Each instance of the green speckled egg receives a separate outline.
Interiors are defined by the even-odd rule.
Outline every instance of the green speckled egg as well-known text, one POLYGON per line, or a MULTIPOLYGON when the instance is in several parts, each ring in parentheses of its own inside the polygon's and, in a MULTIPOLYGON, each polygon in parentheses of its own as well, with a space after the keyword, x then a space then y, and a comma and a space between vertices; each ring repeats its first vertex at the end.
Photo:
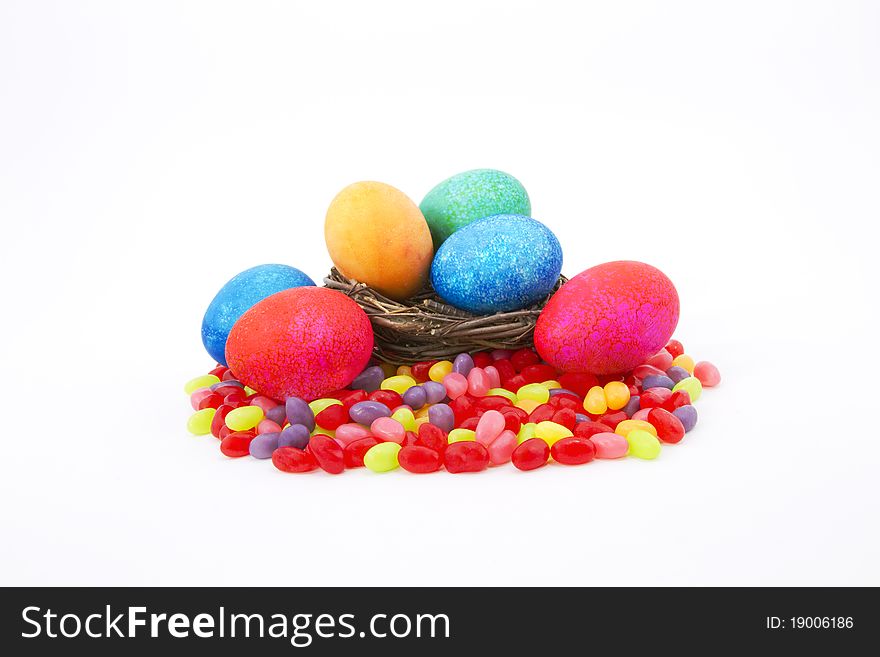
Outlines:
POLYGON ((479 219, 500 214, 531 215, 531 204, 526 190, 516 178, 504 172, 492 169, 477 169, 458 174, 447 179, 436 186, 428 193, 420 204, 420 208, 428 223, 436 250, 455 231, 479 219))

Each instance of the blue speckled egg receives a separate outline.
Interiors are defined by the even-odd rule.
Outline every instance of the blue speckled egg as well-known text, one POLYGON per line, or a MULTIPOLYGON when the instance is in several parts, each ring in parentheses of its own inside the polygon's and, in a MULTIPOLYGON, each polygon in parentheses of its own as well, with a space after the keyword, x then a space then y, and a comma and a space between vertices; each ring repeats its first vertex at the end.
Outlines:
POLYGON ((511 214, 499 214, 476 221, 457 230, 442 244, 433 261, 431 275, 433 286, 440 297, 453 306, 477 314, 488 314, 515 310, 530 306, 547 296, 556 284, 562 268, 562 251, 558 239, 545 225, 527 216, 511 214))
POLYGON ((296 268, 280 264, 263 264, 246 270, 236 275, 223 286, 211 302, 205 314, 202 325, 202 341, 209 354, 219 363, 227 365, 225 351, 228 335, 234 324, 244 313, 258 302, 275 293, 291 288, 316 285, 312 279, 296 268))

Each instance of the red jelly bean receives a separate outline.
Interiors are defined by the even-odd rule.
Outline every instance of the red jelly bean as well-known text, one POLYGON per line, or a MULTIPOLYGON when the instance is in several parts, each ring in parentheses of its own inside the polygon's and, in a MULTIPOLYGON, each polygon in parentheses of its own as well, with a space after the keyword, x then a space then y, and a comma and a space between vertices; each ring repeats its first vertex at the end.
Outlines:
POLYGON ((418 437, 415 444, 419 446, 425 447, 441 453, 446 449, 448 442, 448 436, 441 428, 429 423, 424 423, 419 426, 418 437))
POLYGON ((315 422, 318 427, 331 431, 336 429, 341 425, 349 422, 349 416, 348 409, 342 404, 334 404, 329 406, 315 416, 315 422))
POLYGON ((600 422, 589 421, 577 423, 573 431, 576 437, 587 438, 599 433, 610 433, 614 431, 614 428, 600 422))
POLYGON ((404 447, 408 446, 412 446, 417 444, 418 438, 417 434, 411 431, 407 431, 404 436, 404 438, 400 444, 404 447))
POLYGON ((526 380, 521 374, 517 374, 503 382, 503 387, 508 390, 515 393, 520 388, 527 384, 526 380))
POLYGON ((489 352, 482 351, 471 354, 472 359, 474 362, 474 366, 480 368, 484 368, 493 364, 494 360, 489 352))
POLYGON ((318 467, 316 459, 311 453, 292 447, 286 447, 277 448, 272 455, 272 461, 276 468, 284 472, 297 473, 310 472, 318 467))
POLYGON ((224 422, 224 425, 219 431, 217 436, 221 441, 225 439, 229 434, 234 433, 224 422))
POLYGON ((638 366, 633 370, 633 374, 637 379, 642 380, 649 376, 655 375, 660 376, 665 376, 665 371, 651 365, 644 364, 638 366))
POLYGON ((595 446, 589 439, 573 436, 556 441, 551 448, 551 455, 556 462, 566 465, 577 465, 586 463, 594 459, 595 453, 595 446))
POLYGON ((535 408, 529 416, 528 421, 531 423, 537 423, 551 419, 557 410, 547 402, 535 408))
POLYGON ((523 368, 520 374, 528 383, 540 383, 546 381, 554 380, 557 376, 557 372, 555 368, 546 364, 534 364, 523 368))
POLYGON ((218 364, 218 365, 208 373, 218 377, 218 379, 223 380, 224 374, 228 371, 227 367, 218 364))
POLYGON ((368 393, 364 390, 347 390, 344 395, 340 396, 339 398, 346 410, 350 410, 351 407, 358 403, 368 400, 368 393))
POLYGON ((592 374, 586 373, 565 373, 557 379, 564 389, 571 390, 583 398, 591 388, 599 384, 597 377, 592 374))
POLYGON ((684 354, 684 348, 681 342, 677 341, 679 340, 671 339, 667 344, 665 348, 674 358, 680 355, 684 354))
POLYGON ((499 377, 503 386, 506 382, 517 374, 516 370, 509 360, 505 359, 501 359, 494 362, 493 364, 499 374, 499 377))
POLYGON ((574 396, 562 393, 562 394, 554 395, 550 397, 548 403, 556 409, 568 408, 575 411, 576 413, 583 412, 583 401, 574 396))
POLYGON ((220 437, 220 431, 225 425, 225 420, 226 416, 233 408, 231 405, 223 404, 217 408, 213 417, 211 425, 211 432, 214 437, 220 437))
POLYGON ((233 432, 228 434, 221 442, 220 448, 222 453, 228 457, 237 458, 249 455, 249 448, 250 442, 254 439, 255 435, 252 431, 247 432, 233 432))
POLYGON ((216 393, 212 393, 199 401, 197 410, 201 410, 205 408, 212 408, 216 409, 223 405, 224 397, 216 393))
POLYGON ((521 372, 525 368, 531 365, 535 365, 540 363, 540 356, 533 350, 528 348, 524 348, 514 352, 510 358, 510 362, 517 372, 521 372))
POLYGON ((451 473, 474 472, 482 471, 488 467, 490 459, 488 451, 482 444, 475 441, 461 441, 450 445, 445 449, 444 460, 447 471, 451 473))
POLYGON ((660 406, 667 411, 672 412, 676 409, 691 404, 691 400, 690 395, 687 390, 683 390, 674 391, 670 397, 660 406))
POLYGON ((345 467, 349 468, 364 467, 364 456, 368 450, 380 442, 380 441, 374 437, 370 436, 353 441, 346 446, 343 451, 344 461, 345 467))
POLYGON ((437 452, 424 446, 413 445, 403 447, 398 453, 398 460, 400 467, 409 472, 418 474, 434 472, 439 469, 442 463, 441 455, 437 452))
POLYGON ((658 387, 648 389, 641 394, 639 401, 641 409, 660 407, 673 395, 672 391, 666 388, 658 387))
POLYGON ((607 413, 597 418, 596 422, 604 424, 611 427, 613 431, 619 423, 627 419, 629 419, 626 413, 621 411, 611 413, 607 413))
POLYGON ((234 390, 225 395, 224 400, 224 404, 231 404, 235 403, 240 404, 246 400, 246 395, 242 388, 235 387, 234 390))
POLYGON ((429 373, 430 367, 437 363, 437 360, 432 360, 430 361, 425 361, 413 364, 411 367, 411 375, 417 382, 421 383, 426 382, 429 378, 429 373))
POLYGON ((345 470, 343 448, 334 440, 328 436, 321 434, 317 434, 312 436, 309 442, 309 451, 315 459, 318 465, 325 471, 331 474, 339 474, 345 470))
POLYGON ((575 411, 569 408, 562 408, 554 413, 551 419, 552 421, 565 427, 572 431, 574 430, 577 422, 575 411))
POLYGON ((508 398, 497 395, 490 395, 478 399, 477 404, 477 408, 484 410, 500 410, 503 408, 512 406, 512 402, 508 398))
POLYGON ((220 377, 222 381, 233 380, 237 380, 236 376, 235 376, 231 370, 227 370, 223 375, 224 376, 220 377))
POLYGON ((483 413, 478 413, 480 414, 464 419, 456 428, 471 430, 475 430, 477 425, 479 421, 479 417, 483 413))
POLYGON ((521 443, 514 451, 511 457, 512 464, 520 470, 525 471, 533 470, 546 464, 550 456, 550 449, 545 441, 539 438, 532 438, 521 443))
POLYGON ((515 414, 511 413, 501 413, 504 417, 505 421, 505 429, 511 431, 516 434, 519 432, 522 426, 522 422, 519 416, 515 414))
POLYGON ((475 416, 477 410, 475 398, 468 395, 464 394, 449 402, 449 406, 453 410, 456 426, 465 421, 467 418, 475 416))
POLYGON ((682 440, 685 434, 685 429, 680 419, 670 412, 662 408, 652 408, 648 414, 647 420, 657 431, 657 436, 660 441, 667 443, 677 443, 682 440))
POLYGON ((371 401, 376 401, 385 404, 390 409, 394 409, 403 404, 403 400, 400 394, 391 390, 377 390, 369 394, 368 399, 371 401))

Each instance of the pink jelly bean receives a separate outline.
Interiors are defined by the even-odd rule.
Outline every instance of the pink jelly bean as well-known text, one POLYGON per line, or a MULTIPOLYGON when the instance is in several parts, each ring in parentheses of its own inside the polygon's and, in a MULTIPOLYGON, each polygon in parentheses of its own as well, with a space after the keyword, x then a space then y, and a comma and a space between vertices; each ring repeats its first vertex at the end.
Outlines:
POLYGON ((625 437, 615 433, 604 432, 592 435, 589 439, 596 446, 596 457, 603 459, 613 459, 625 456, 628 450, 628 443, 625 437))
POLYGON ((505 416, 496 410, 487 410, 479 419, 475 431, 475 437, 476 441, 481 443, 488 448, 493 441, 497 439, 501 433, 505 428, 506 421, 505 416))
POLYGON ((490 462, 493 465, 501 465, 507 463, 511 460, 511 455, 518 445, 517 435, 512 430, 504 430, 488 447, 490 462))
POLYGON ((721 376, 717 367, 713 364, 707 361, 701 361, 695 364, 693 375, 701 382, 703 387, 712 387, 718 385, 721 380, 721 376))
POLYGON ((665 371, 660 369, 659 368, 649 364, 645 364, 637 366, 633 371, 633 376, 641 380, 651 375, 665 376, 665 371))
POLYGON ((665 348, 647 360, 647 364, 651 365, 665 372, 668 369, 672 366, 673 357, 665 348))
POLYGON ((501 388, 501 380, 499 372, 495 366, 487 366, 484 370, 489 380, 489 388, 501 388))
POLYGON ((374 436, 383 440, 398 443, 402 443, 406 435, 406 431, 402 424, 390 417, 379 417, 371 424, 370 433, 374 436))
POLYGON ((446 389, 447 395, 450 399, 455 399, 465 394, 468 390, 468 379, 463 375, 457 372, 453 372, 446 375, 443 379, 442 383, 446 389))
POLYGON ((277 423, 271 420, 267 419, 263 419, 257 426, 257 434, 280 432, 283 428, 277 424, 277 423))
POLYGON ((346 423, 338 427, 335 431, 335 439, 344 447, 350 443, 360 439, 366 438, 372 435, 368 428, 356 423, 346 423))
POLYGON ((201 388, 194 391, 191 395, 190 399, 193 409, 197 411, 200 410, 199 404, 203 400, 210 396, 214 392, 209 388, 201 388))
POLYGON ((265 412, 274 407, 278 406, 278 402, 265 396, 259 395, 250 400, 250 405, 259 407, 265 412))
POLYGON ((469 373, 467 377, 468 387, 468 391, 472 396, 479 397, 485 396, 490 388, 490 380, 484 369, 475 366, 469 373))
POLYGON ((652 408, 644 408, 636 412, 632 415, 631 419, 636 420, 640 420, 647 421, 648 415, 652 408))

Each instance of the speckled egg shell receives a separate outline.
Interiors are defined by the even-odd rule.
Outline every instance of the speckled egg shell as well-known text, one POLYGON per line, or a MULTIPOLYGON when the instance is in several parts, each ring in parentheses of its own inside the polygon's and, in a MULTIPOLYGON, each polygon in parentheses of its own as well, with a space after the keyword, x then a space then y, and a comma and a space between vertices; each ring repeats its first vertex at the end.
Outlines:
POLYGON ((503 214, 478 220, 459 230, 444 242, 434 258, 431 273, 432 283, 437 293, 449 304, 476 314, 487 314, 520 309, 538 302, 551 292, 558 279, 562 265, 562 251, 558 239, 545 225, 531 218, 519 215, 503 214))
POLYGON ((229 366, 239 380, 261 393, 277 400, 283 400, 291 396, 312 400, 349 385, 368 363, 373 349, 373 332, 368 316, 352 299, 337 291, 314 287, 301 287, 277 293, 259 302, 246 312, 233 327, 227 342, 226 353, 229 366))
POLYGON ((210 355, 219 363, 227 365, 225 354, 226 343, 230 331, 237 320, 256 303, 282 290, 304 286, 314 286, 315 282, 300 270, 290 266, 279 264, 262 264, 246 270, 236 275, 221 288, 209 305, 203 319, 201 332, 203 344, 210 355))
POLYGON ((636 367, 665 346, 672 335, 679 319, 679 299, 675 287, 667 276, 651 265, 633 261, 615 261, 595 266, 574 277, 553 296, 539 316, 534 335, 535 348, 547 362, 566 372, 591 372, 595 374, 618 374, 636 367))
POLYGON ((516 178, 504 172, 492 169, 476 169, 455 175, 440 183, 428 192, 419 206, 428 223, 436 249, 457 230, 479 219, 498 214, 513 214, 529 216, 531 212, 531 204, 526 190, 516 178))

